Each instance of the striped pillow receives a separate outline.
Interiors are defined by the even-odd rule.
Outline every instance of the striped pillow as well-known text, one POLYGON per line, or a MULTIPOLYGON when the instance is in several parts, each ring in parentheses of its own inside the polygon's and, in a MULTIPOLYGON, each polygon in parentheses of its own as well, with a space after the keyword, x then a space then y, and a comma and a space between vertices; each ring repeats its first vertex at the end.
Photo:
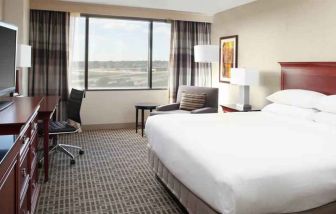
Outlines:
POLYGON ((180 108, 181 110, 185 110, 190 111, 202 108, 205 106, 206 98, 206 94, 190 94, 183 92, 182 91, 182 96, 180 104, 180 108))

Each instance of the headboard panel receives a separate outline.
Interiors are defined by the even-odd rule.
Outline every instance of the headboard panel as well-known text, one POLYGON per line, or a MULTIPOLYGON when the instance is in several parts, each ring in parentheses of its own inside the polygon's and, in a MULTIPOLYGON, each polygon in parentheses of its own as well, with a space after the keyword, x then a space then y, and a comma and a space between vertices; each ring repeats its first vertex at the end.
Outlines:
POLYGON ((323 93, 329 95, 336 94, 336 62, 280 62, 281 68, 281 89, 302 89, 311 90, 323 93))

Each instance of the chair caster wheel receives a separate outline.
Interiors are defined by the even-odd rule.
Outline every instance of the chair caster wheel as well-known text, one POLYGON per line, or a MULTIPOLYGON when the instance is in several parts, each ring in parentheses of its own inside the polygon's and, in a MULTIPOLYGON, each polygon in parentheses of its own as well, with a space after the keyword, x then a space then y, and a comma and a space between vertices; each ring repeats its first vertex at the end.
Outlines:
POLYGON ((79 150, 79 155, 83 155, 84 153, 84 151, 83 150, 79 150))
POLYGON ((70 162, 71 165, 75 164, 75 160, 73 158, 70 162))

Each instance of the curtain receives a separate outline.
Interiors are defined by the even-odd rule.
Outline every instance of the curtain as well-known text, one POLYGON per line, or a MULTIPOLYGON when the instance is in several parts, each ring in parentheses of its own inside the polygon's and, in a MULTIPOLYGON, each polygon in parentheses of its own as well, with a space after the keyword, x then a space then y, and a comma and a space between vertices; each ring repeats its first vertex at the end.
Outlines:
POLYGON ((59 110, 62 116, 64 116, 64 101, 66 101, 69 93, 68 86, 68 74, 69 34, 69 21, 70 15, 66 12, 60 12, 36 10, 31 10, 30 15, 30 44, 32 47, 32 65, 29 74, 29 96, 47 96, 56 95, 60 96, 62 101, 59 110))
POLYGON ((172 21, 171 44, 170 58, 169 69, 170 80, 169 85, 169 98, 171 102, 175 102, 179 85, 211 86, 211 67, 210 63, 194 63, 194 45, 206 45, 211 43, 211 24, 209 23, 194 22, 182 21, 172 21))

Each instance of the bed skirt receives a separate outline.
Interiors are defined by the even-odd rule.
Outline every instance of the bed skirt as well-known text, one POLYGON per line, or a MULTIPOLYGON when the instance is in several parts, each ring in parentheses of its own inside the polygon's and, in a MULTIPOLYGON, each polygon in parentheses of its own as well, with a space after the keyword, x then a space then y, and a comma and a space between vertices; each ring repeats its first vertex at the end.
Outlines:
MULTIPOLYGON (((165 167, 156 154, 149 146, 148 151, 148 158, 150 166, 156 175, 161 181, 165 186, 175 197, 184 207, 190 214, 218 214, 221 212, 218 212, 212 208, 205 202, 197 196, 191 191, 183 184, 165 167)), ((292 214, 336 214, 336 201, 323 206, 309 210, 295 213, 292 214)))

